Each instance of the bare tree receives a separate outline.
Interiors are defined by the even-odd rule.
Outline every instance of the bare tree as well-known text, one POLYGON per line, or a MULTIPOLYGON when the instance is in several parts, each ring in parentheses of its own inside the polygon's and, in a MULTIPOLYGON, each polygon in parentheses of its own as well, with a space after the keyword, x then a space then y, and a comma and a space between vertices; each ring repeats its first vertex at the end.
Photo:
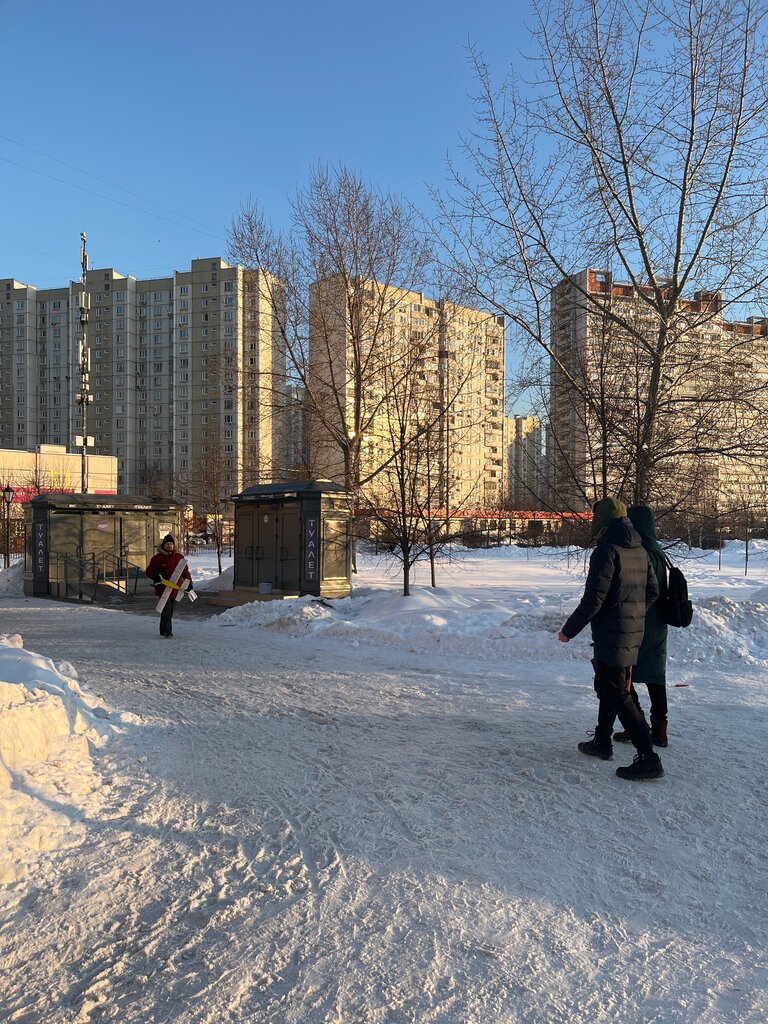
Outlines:
POLYGON ((482 347, 455 329, 460 311, 450 303, 427 304, 424 330, 391 333, 389 345, 392 350, 382 364, 375 386, 380 390, 380 407, 365 440, 371 453, 363 452, 364 463, 380 467, 361 492, 361 504, 378 532, 386 538, 402 567, 404 597, 410 594, 411 569, 421 557, 429 557, 433 588, 435 584, 435 562, 438 554, 450 538, 448 511, 450 501, 462 504, 483 495, 483 476, 479 473, 475 488, 468 485, 466 472, 454 477, 452 459, 483 430, 483 418, 474 407, 483 400, 482 347), (456 333, 463 335, 461 346, 456 345, 456 333))
POLYGON ((231 491, 232 471, 231 460, 219 435, 207 439, 205 462, 196 464, 192 470, 177 482, 175 489, 187 506, 191 506, 195 518, 204 520, 207 536, 213 540, 216 548, 219 576, 222 572, 222 555, 224 539, 228 531, 227 508, 231 491))
POLYGON ((430 252, 410 210, 401 201, 368 186, 360 178, 343 168, 338 171, 317 167, 293 202, 291 231, 284 236, 274 231, 254 204, 245 204, 234 219, 230 234, 230 255, 246 267, 262 271, 259 285, 276 311, 294 383, 302 388, 309 412, 327 437, 347 488, 356 493, 360 482, 362 437, 379 407, 369 401, 365 387, 381 368, 381 353, 391 332, 390 314, 395 293, 419 290, 428 278, 430 252))
MULTIPOLYGON (((438 295, 454 297, 445 280, 434 282, 434 265, 428 241, 413 211, 400 200, 367 185, 349 170, 317 168, 294 200, 292 230, 285 236, 273 231, 255 205, 245 204, 232 222, 230 251, 233 258, 256 273, 266 299, 276 311, 289 366, 289 384, 305 404, 303 412, 312 472, 342 482, 359 503, 366 486, 404 455, 399 445, 373 443, 381 434, 381 421, 389 415, 392 396, 397 404, 409 387, 409 376, 418 371, 413 359, 413 343, 438 346, 441 316, 439 303, 424 301, 423 289, 433 284, 438 295)), ((409 429, 408 445, 437 425, 446 412, 438 402, 409 429)))
POLYGON ((711 466, 726 460, 746 463, 765 451, 766 395, 764 324, 738 324, 747 305, 762 302, 768 273, 768 179, 754 170, 761 166, 767 118, 765 8, 743 0, 686 0, 682 3, 580 0, 534 3, 532 81, 511 77, 497 90, 479 53, 472 52, 479 88, 476 132, 464 141, 469 169, 454 168, 456 187, 440 204, 452 256, 467 282, 486 303, 507 316, 548 415, 548 452, 561 466, 555 485, 575 506, 618 486, 632 500, 649 500, 672 487, 700 493, 711 466), (603 288, 585 270, 604 270, 603 288), (580 325, 588 344, 573 343, 580 325))

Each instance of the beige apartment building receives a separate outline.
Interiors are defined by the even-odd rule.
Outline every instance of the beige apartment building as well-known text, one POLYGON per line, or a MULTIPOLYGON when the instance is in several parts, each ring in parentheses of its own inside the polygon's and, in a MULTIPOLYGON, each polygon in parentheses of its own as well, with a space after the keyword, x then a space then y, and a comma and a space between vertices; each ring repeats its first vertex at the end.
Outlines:
POLYGON ((506 449, 508 461, 508 493, 509 507, 514 510, 534 510, 543 508, 545 480, 542 446, 543 437, 541 420, 534 415, 510 417, 506 419, 506 449))
MULTIPOLYGON (((80 492, 82 479, 82 455, 68 452, 66 446, 50 445, 41 445, 34 451, 7 449, 0 449, 0 488, 10 484, 14 491, 13 504, 19 504, 45 492, 80 492)), ((86 467, 87 493, 98 495, 117 495, 117 459, 111 456, 88 455, 86 467)))
MULTIPOLYGON (((726 322, 720 293, 699 291, 682 303, 662 369, 662 410, 658 420, 657 452, 662 459, 655 483, 655 496, 668 507, 674 505, 715 515, 757 500, 759 491, 768 492, 767 432, 768 424, 768 319, 753 317, 743 322, 726 322)), ((637 421, 637 412, 647 394, 651 362, 637 335, 655 339, 658 324, 641 288, 614 280, 607 271, 588 269, 560 282, 552 291, 550 328, 553 357, 550 372, 550 420, 547 430, 547 468, 553 501, 574 509, 584 508, 601 495, 601 484, 607 477, 608 489, 631 496, 631 482, 622 474, 632 456, 633 432, 625 426, 637 421), (632 332, 615 323, 610 312, 632 326, 632 332)))
POLYGON ((504 319, 477 310, 426 297, 421 293, 365 281, 349 295, 347 283, 336 277, 315 283, 310 290, 309 387, 311 394, 310 450, 315 474, 343 483, 346 477, 363 481, 360 500, 378 506, 391 500, 404 464, 400 456, 407 447, 407 471, 417 497, 429 490, 433 507, 444 509, 497 507, 506 494, 503 429, 505 340, 504 319), (360 438, 359 472, 344 461, 344 436, 360 438))
MULTIPOLYGON (((90 307, 87 335, 90 370, 87 434, 93 437, 92 454, 116 456, 119 493, 176 495, 193 492, 199 478, 220 489, 223 495, 281 476, 286 435, 281 419, 285 389, 285 355, 274 311, 267 296, 280 297, 277 283, 216 258, 191 260, 190 268, 159 279, 137 279, 110 269, 90 269, 85 280, 90 307)), ((81 282, 43 290, 10 279, 0 279, 0 447, 34 451, 41 445, 71 446, 82 432, 80 355, 82 336, 79 313, 81 282)))

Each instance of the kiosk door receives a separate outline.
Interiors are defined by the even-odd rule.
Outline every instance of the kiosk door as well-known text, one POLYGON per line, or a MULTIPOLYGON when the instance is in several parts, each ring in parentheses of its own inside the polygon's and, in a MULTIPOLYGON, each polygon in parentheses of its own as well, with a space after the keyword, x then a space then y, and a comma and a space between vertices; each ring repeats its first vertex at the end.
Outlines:
POLYGON ((86 569, 85 578, 92 579, 109 578, 114 575, 116 567, 116 557, 119 553, 119 537, 116 530, 118 518, 113 512, 88 512, 82 513, 83 535, 82 547, 86 569))
POLYGON ((256 506, 257 526, 258 566, 257 570, 258 582, 271 582, 276 585, 278 581, 279 561, 279 552, 277 532, 277 509, 270 505, 256 506))
POLYGON ((251 587, 256 585, 255 558, 257 554, 255 532, 256 510, 252 507, 243 506, 238 511, 235 544, 235 582, 237 586, 251 587))
POLYGON ((50 517, 49 525, 48 550, 56 554, 49 554, 49 581, 60 582, 82 578, 82 515, 77 512, 54 512, 50 517))

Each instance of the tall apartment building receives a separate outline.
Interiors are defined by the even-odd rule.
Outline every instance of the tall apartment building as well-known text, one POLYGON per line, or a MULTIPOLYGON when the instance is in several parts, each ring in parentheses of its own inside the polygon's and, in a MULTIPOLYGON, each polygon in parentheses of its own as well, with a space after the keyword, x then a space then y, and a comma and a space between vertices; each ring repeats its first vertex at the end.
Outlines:
MULTIPOLYGON (((720 293, 699 291, 681 303, 663 368, 663 405, 658 419, 657 452, 661 454, 663 472, 655 482, 661 500, 715 513, 744 501, 759 487, 768 492, 767 461, 756 454, 764 444, 768 419, 768 320, 754 317, 744 322, 726 322, 720 293)), ((589 268, 559 283, 551 292, 551 350, 566 372, 552 359, 550 375, 550 422, 547 432, 547 458, 552 500, 571 508, 584 507, 601 495, 601 481, 607 477, 609 490, 619 491, 627 484, 622 475, 636 443, 631 428, 647 395, 652 360, 636 336, 656 337, 659 324, 643 294, 647 289, 615 281, 610 273, 589 268), (615 322, 607 313, 615 313, 632 331, 615 322), (584 389, 591 391, 593 403, 586 401, 584 389), (600 418, 610 426, 603 431, 600 418)))
POLYGON ((542 455, 542 424, 538 417, 530 415, 510 417, 506 419, 506 447, 508 462, 508 497, 510 508, 516 510, 534 510, 542 508, 543 490, 545 484, 544 465, 542 455))
POLYGON ((362 426, 360 479, 376 474, 362 490, 371 502, 386 501, 394 470, 393 456, 401 439, 410 439, 412 469, 426 479, 436 505, 445 509, 497 506, 505 496, 504 447, 503 434, 505 331, 503 318, 403 289, 365 281, 351 297, 343 281, 335 277, 313 284, 310 295, 310 385, 322 415, 313 414, 310 426, 310 447, 315 473, 343 483, 346 469, 338 437, 358 421, 362 426), (359 421, 354 410, 359 402, 359 421))
MULTIPOLYGON (((281 475, 285 433, 280 417, 285 389, 285 356, 269 294, 280 302, 277 284, 217 258, 192 260, 190 269, 162 278, 138 280, 110 268, 89 270, 85 281, 91 307, 87 332, 92 402, 88 408, 87 433, 94 437, 93 453, 117 456, 119 492, 183 495, 193 489, 196 476, 215 473, 223 495, 281 475)), ((33 450, 44 444, 69 445, 82 430, 82 416, 76 397, 82 385, 79 364, 82 334, 79 316, 80 281, 59 288, 41 289, 10 279, 0 279, 0 447, 33 450)))

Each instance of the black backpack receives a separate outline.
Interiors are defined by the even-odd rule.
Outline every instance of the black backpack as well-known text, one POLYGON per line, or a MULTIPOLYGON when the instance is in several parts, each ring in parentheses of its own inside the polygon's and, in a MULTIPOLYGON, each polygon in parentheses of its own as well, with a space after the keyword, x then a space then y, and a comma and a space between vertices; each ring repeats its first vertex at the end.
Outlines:
POLYGON ((668 571, 668 581, 666 594, 659 599, 659 610, 662 620, 669 625, 675 627, 686 627, 691 624, 693 612, 692 604, 688 597, 688 588, 687 581, 681 570, 675 567, 664 554, 664 561, 668 571))

